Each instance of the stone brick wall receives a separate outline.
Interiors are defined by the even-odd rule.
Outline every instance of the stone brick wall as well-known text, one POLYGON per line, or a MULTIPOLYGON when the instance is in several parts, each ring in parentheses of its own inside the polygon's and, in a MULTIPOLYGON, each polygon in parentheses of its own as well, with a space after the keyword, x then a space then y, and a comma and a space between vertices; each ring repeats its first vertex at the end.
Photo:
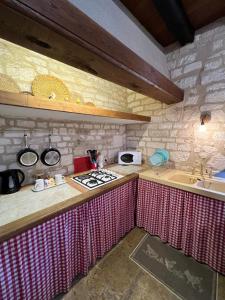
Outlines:
MULTIPOLYGON (((181 169, 191 169, 194 164, 204 158, 208 160, 208 164, 217 169, 225 169, 225 31, 224 18, 197 34, 193 43, 169 52, 167 56, 171 79, 185 90, 184 102, 168 106, 157 101, 78 70, 66 65, 0 39, 0 72, 10 75, 16 80, 22 90, 30 91, 31 83, 36 74, 50 74, 61 78, 67 85, 72 93, 81 95, 85 101, 92 101, 98 106, 127 111, 151 116, 152 120, 150 124, 119 126, 119 125, 66 122, 58 122, 54 121, 5 118, 4 115, 0 120, 0 169, 19 167, 15 162, 16 153, 23 147, 23 135, 25 130, 30 136, 30 144, 40 153, 47 145, 47 135, 52 131, 54 146, 58 147, 63 154, 61 165, 47 170, 51 173, 60 172, 67 174, 72 173, 72 160, 73 156, 83 155, 88 148, 96 148, 104 153, 109 161, 113 161, 118 151, 126 149, 136 149, 142 151, 146 160, 157 148, 165 148, 170 151, 171 159, 175 163, 175 167, 181 169), (203 133, 199 131, 201 111, 211 111, 212 119, 207 126, 207 131, 203 133)), ((40 162, 35 168, 25 169, 28 182, 32 181, 31 177, 34 173, 47 169, 40 162)))
POLYGON ((66 85, 74 98, 78 97, 85 102, 92 102, 97 106, 122 111, 128 111, 127 102, 127 90, 125 88, 84 72, 65 64, 19 46, 4 40, 0 38, 0 73, 1 73, 11 76, 17 83, 22 91, 26 91, 31 92, 31 84, 36 75, 48 74, 60 78, 66 85))
POLYGON ((176 168, 183 169, 191 169, 195 162, 200 162, 203 158, 208 160, 208 164, 212 166, 216 169, 221 169, 225 168, 225 19, 221 19, 200 32, 196 34, 194 42, 176 50, 169 52, 167 56, 171 79, 179 86, 185 90, 184 102, 174 105, 168 106, 152 99, 129 91, 128 94, 128 106, 133 112, 152 116, 152 122, 148 125, 127 125, 127 144, 128 148, 142 150, 146 158, 154 152, 155 148, 165 148, 169 150, 171 155, 171 160, 175 162, 176 168), (201 111, 211 111, 212 117, 211 121, 207 125, 207 131, 203 133, 199 131, 200 115, 201 111))
POLYGON ((126 144, 125 125, 103 124, 98 123, 70 122, 63 122, 47 120, 19 119, 0 116, 0 171, 10 168, 20 168, 26 173, 26 183, 33 183, 33 176, 38 173, 48 172, 51 176, 56 173, 71 174, 73 173, 73 157, 86 155, 86 149, 96 149, 100 151, 110 163, 114 162, 117 156, 118 151, 125 150, 126 148, 126 144), (45 148, 48 148, 48 134, 52 133, 52 143, 61 153, 62 157, 61 161, 57 166, 51 167, 44 166, 40 161, 33 167, 21 167, 16 161, 16 155, 18 151, 24 148, 24 133, 27 133, 29 138, 28 144, 39 153, 40 155, 45 148))

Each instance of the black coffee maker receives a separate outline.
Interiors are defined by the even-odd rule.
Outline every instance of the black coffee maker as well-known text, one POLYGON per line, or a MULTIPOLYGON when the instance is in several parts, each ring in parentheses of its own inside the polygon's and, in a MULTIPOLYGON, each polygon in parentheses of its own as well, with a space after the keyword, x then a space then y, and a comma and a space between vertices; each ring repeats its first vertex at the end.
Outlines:
POLYGON ((20 190, 21 186, 25 178, 25 176, 23 172, 21 170, 17 169, 9 169, 11 170, 7 170, 0 172, 0 194, 9 194, 14 193, 20 190))

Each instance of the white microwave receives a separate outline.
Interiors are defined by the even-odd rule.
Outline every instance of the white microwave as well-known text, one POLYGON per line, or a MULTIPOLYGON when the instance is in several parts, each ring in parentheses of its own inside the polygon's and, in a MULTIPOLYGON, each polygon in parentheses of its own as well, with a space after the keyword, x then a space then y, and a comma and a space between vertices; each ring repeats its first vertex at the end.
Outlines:
POLYGON ((118 153, 118 164, 125 165, 141 165, 142 161, 142 157, 141 152, 135 151, 123 151, 118 153))

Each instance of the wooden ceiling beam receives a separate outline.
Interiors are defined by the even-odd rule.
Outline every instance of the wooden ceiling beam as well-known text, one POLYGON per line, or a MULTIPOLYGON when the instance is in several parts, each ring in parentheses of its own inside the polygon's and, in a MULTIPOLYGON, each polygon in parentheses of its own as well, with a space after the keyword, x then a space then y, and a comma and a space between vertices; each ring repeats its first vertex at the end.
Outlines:
POLYGON ((68 1, 64 0, 57 1, 49 0, 17 0, 3 0, 0 5, 0 36, 5 39, 80 69, 153 98, 169 104, 182 101, 183 97, 183 91, 167 78, 142 59, 78 9, 68 1))
MULTIPOLYGON (((161 2, 164 7, 168 4, 170 0, 120 0, 125 6, 136 18, 155 39, 164 47, 165 47, 177 41, 175 37, 168 29, 165 22, 154 5, 154 1, 161 2)), ((225 0, 218 0, 214 1, 210 0, 181 0, 183 8, 195 31, 225 16, 225 0)), ((166 9, 166 13, 168 16, 168 12, 166 9)))
POLYGON ((176 38, 180 43, 182 45, 193 42, 194 38, 194 29, 191 24, 182 4, 181 0, 153 0, 154 4, 165 23, 168 29, 176 38))

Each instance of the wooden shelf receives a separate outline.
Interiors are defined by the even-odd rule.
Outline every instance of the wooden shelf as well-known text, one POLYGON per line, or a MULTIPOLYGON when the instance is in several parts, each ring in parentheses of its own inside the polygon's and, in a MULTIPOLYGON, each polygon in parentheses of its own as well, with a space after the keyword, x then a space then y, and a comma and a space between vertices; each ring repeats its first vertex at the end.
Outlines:
POLYGON ((103 122, 123 124, 142 123, 150 122, 151 118, 149 117, 135 114, 111 110, 68 102, 50 100, 46 98, 37 97, 27 94, 22 94, 0 91, 0 113, 4 115, 37 118, 59 119, 62 120, 85 121, 94 122, 103 122), (50 113, 54 110, 54 114, 50 113))

